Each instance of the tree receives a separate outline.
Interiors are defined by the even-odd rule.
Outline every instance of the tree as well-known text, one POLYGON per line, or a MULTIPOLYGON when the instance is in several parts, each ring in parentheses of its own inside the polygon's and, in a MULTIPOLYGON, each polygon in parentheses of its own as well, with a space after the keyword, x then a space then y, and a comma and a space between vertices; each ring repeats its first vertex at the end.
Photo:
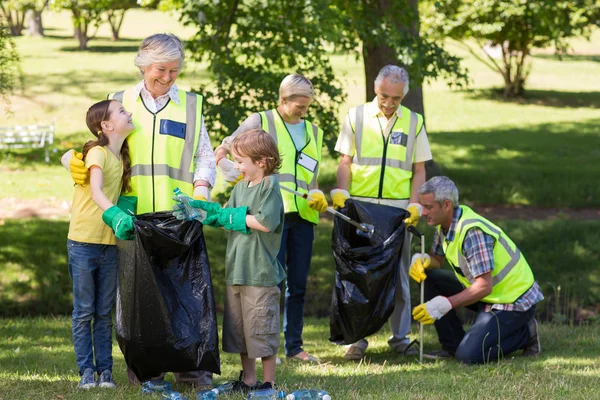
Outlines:
POLYGON ((88 50, 88 42, 95 37, 98 27, 102 21, 102 15, 106 8, 107 2, 102 0, 53 0, 52 7, 57 10, 66 10, 71 11, 75 32, 75 36, 79 42, 79 50, 88 50), (96 27, 96 31, 90 35, 90 28, 96 27))
POLYGON ((12 36, 21 36, 24 25, 26 12, 31 6, 30 1, 12 0, 0 1, 0 12, 7 25, 11 32, 12 36))
POLYGON ((137 6, 136 0, 108 0, 106 7, 107 19, 111 28, 112 40, 116 41, 119 40, 119 34, 124 18, 126 11, 137 6))
POLYGON ((540 0, 536 1, 516 0, 438 0, 431 5, 426 20, 432 31, 441 37, 449 37, 457 41, 463 46, 477 59, 502 76, 504 83, 504 97, 513 97, 523 94, 525 84, 531 70, 530 57, 532 49, 554 46, 557 53, 563 53, 568 49, 567 39, 579 35, 588 36, 593 25, 598 24, 599 6, 597 0, 540 0), (499 62, 487 50, 491 47, 497 47, 501 55, 499 62), (475 50, 474 45, 478 47, 480 51, 475 50))
POLYGON ((454 78, 448 81, 460 86, 467 83, 466 71, 461 67, 459 58, 448 54, 439 44, 420 35, 418 0, 333 0, 334 7, 326 19, 336 21, 339 28, 334 31, 330 41, 340 50, 350 50, 360 44, 365 71, 366 85, 365 90, 367 100, 374 97, 374 81, 380 69, 387 64, 395 64, 404 67, 409 73, 411 90, 403 103, 414 111, 424 114, 422 91, 422 84, 425 79, 436 79, 441 76, 454 78))
POLYGON ((26 19, 27 31, 30 36, 40 37, 44 36, 44 31, 42 21, 42 14, 48 5, 50 0, 33 0, 33 6, 26 13, 26 19))
POLYGON ((339 130, 338 107, 344 100, 344 94, 340 83, 334 75, 322 35, 322 21, 315 17, 318 11, 312 5, 299 1, 261 0, 225 0, 217 2, 185 1, 183 5, 183 19, 186 24, 200 27, 197 33, 187 44, 195 60, 209 62, 209 69, 214 79, 211 84, 202 86, 199 90, 206 98, 205 106, 207 119, 212 122, 212 132, 219 138, 229 135, 251 111, 260 111, 276 107, 280 82, 288 73, 297 72, 308 77, 317 89, 316 97, 309 111, 308 118, 318 124, 324 131, 324 143, 333 151, 334 140, 339 130))
POLYGON ((0 15, 0 98, 6 105, 10 104, 9 97, 12 94, 19 84, 20 70, 20 59, 15 44, 11 35, 10 29, 6 27, 0 15))

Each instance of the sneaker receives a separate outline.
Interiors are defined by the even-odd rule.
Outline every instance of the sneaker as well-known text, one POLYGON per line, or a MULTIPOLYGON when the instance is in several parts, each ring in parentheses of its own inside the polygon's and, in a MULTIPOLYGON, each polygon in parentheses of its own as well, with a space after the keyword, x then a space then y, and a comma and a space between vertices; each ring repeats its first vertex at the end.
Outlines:
POLYGON ((401 344, 394 347, 392 347, 392 350, 397 353, 401 354, 405 356, 415 356, 419 355, 418 345, 418 341, 414 341, 408 344, 401 344), (416 344, 417 348, 416 346, 412 344, 416 344))
POLYGON ((424 352, 423 357, 423 358, 433 360, 438 360, 449 359, 454 357, 454 352, 446 351, 448 350, 436 350, 428 352, 424 352))
POLYGON ((541 345, 539 335, 539 330, 537 320, 534 318, 528 321, 527 325, 529 336, 528 342, 527 343, 523 350, 523 355, 528 356, 538 356, 541 352, 541 345))
POLYGON ((366 350, 368 347, 368 340, 362 339, 347 347, 347 349, 343 357, 348 360, 358 360, 362 359, 365 355, 366 350))
POLYGON ((249 385, 244 382, 243 379, 243 369, 240 373, 238 380, 233 383, 233 388, 232 386, 231 392, 234 392, 246 394, 251 391, 255 389, 258 383, 258 382, 253 385, 249 385))
POLYGON ((115 382, 113 380, 112 376, 112 372, 109 370, 104 370, 101 374, 98 379, 97 385, 102 388, 115 388, 116 386, 115 382))
POLYGON ((90 368, 86 368, 83 373, 77 387, 81 389, 86 389, 86 390, 96 386, 96 383, 94 375, 94 370, 90 368))
POLYGON ((259 390, 275 389, 274 384, 271 382, 263 382, 263 383, 259 385, 254 389, 259 390))

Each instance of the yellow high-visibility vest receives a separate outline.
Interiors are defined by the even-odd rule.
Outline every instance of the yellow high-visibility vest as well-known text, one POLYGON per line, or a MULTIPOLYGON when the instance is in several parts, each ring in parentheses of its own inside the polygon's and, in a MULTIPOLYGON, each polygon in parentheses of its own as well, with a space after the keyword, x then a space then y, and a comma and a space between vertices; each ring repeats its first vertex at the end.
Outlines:
POLYGON ((423 125, 423 117, 401 105, 401 118, 396 117, 390 133, 386 139, 384 135, 378 118, 367 114, 366 112, 371 103, 367 103, 350 110, 348 116, 355 135, 356 151, 351 164, 352 177, 349 192, 351 196, 387 199, 409 199, 410 197, 415 141, 423 125))
MULTIPOLYGON (((276 109, 259 112, 262 123, 262 128, 271 135, 277 144, 282 160, 282 165, 278 174, 279 184, 304 193, 317 188, 317 182, 321 158, 321 153, 323 137, 323 130, 305 119, 306 137, 307 141, 304 147, 299 150, 296 147, 283 119, 276 109), (311 170, 299 164, 299 157, 310 158, 316 162, 315 167, 311 170)), ((319 212, 308 207, 307 200, 281 189, 285 213, 298 212, 300 217, 315 224, 319 223, 319 212)))
POLYGON ((109 94, 108 98, 121 102, 126 110, 132 113, 133 122, 136 128, 127 137, 130 153, 132 170, 131 181, 132 191, 124 195, 138 197, 136 214, 171 210, 173 205, 173 190, 178 187, 181 191, 193 198, 194 153, 199 141, 199 136, 202 120, 203 97, 197 94, 179 90, 180 106, 169 100, 166 106, 155 114, 148 111, 139 95, 132 88, 127 90, 109 94))
MULTIPOLYGON (((495 304, 511 304, 527 291, 534 283, 533 273, 525 258, 515 244, 501 229, 466 206, 460 206, 462 214, 457 224, 454 238, 450 243, 443 239, 443 248, 446 258, 453 269, 458 280, 467 288, 472 285, 474 279, 468 269, 465 257, 462 252, 462 246, 468 230, 476 227, 495 239, 493 252, 494 262, 494 268, 492 272, 493 284, 493 292, 480 301, 495 304)), ((442 235, 441 226, 438 226, 438 234, 442 235)))

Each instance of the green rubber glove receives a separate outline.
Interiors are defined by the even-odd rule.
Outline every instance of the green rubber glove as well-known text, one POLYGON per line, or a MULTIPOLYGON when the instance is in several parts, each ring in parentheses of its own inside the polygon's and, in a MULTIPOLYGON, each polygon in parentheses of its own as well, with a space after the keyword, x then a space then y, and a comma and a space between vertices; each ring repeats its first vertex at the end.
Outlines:
POLYGON ((130 215, 135 215, 136 213, 137 202, 138 200, 137 196, 120 196, 118 200, 117 205, 121 210, 130 215))
POLYGON ((102 215, 102 220, 113 229, 116 237, 121 240, 132 240, 134 237, 134 222, 135 218, 133 216, 129 215, 116 206, 112 206, 105 211, 102 215))
MULTIPOLYGON (((185 208, 188 206, 202 211, 202 215, 206 214, 206 218, 212 216, 215 218, 218 213, 222 211, 221 205, 217 203, 200 200, 193 200, 186 196, 173 196, 173 200, 177 203, 172 207, 173 211, 173 214, 177 219, 182 220, 188 220, 197 219, 189 215, 185 208)), ((204 223, 204 220, 198 220, 203 223, 204 223)))
POLYGON ((248 235, 250 231, 246 224, 246 218, 248 207, 238 207, 236 208, 228 208, 222 209, 217 213, 208 216, 202 224, 214 227, 222 227, 228 230, 234 230, 248 235))

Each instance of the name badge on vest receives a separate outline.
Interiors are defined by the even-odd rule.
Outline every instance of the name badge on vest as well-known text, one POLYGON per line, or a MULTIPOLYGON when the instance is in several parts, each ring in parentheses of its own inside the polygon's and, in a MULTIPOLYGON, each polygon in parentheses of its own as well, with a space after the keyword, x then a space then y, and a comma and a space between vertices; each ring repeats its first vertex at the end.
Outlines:
POLYGON ((300 153, 297 163, 299 165, 314 173, 316 169, 318 162, 313 158, 309 156, 304 153, 300 153))
POLYGON ((407 146, 408 136, 403 133, 404 132, 395 131, 390 133, 390 144, 398 145, 407 146))
POLYGON ((160 119, 160 126, 159 133, 180 138, 185 140, 186 132, 186 124, 184 123, 166 119, 160 119))

